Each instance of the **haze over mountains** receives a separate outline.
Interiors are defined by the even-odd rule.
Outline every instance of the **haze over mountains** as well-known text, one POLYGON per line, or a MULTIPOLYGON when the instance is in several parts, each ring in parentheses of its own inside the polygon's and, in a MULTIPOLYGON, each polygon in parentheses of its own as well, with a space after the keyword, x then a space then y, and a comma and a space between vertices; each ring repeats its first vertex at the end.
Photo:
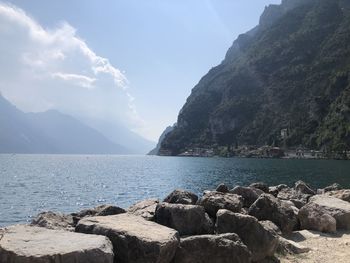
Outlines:
POLYGON ((51 110, 40 113, 25 113, 21 111, 0 95, 0 153, 28 153, 73 154, 143 154, 152 149, 152 143, 133 133, 122 127, 117 127, 122 131, 118 134, 118 129, 110 129, 109 134, 115 136, 110 139, 95 129, 88 126, 82 122, 68 115, 60 113, 59 111, 51 110), (121 145, 114 142, 113 139, 123 141, 124 139, 125 144, 121 145))
POLYGON ((175 155, 195 147, 209 148, 221 146, 250 145, 258 146, 267 145, 284 145, 288 147, 305 147, 330 151, 340 151, 349 150, 350 144, 350 2, 346 0, 283 0, 281 5, 272 5, 266 8, 262 15, 258 26, 245 34, 240 35, 228 51, 222 63, 209 71, 194 88, 179 114, 177 124, 173 131, 167 134, 161 145, 161 151, 165 154, 175 155))

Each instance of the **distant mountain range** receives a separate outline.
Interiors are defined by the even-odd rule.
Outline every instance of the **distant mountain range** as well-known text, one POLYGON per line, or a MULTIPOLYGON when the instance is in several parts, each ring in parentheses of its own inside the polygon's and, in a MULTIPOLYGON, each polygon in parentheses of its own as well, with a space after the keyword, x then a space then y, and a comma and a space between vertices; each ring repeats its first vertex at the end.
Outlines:
MULTIPOLYGON (((134 143, 130 148, 116 143, 99 131, 70 116, 55 110, 51 110, 40 113, 24 113, 18 109, 2 96, 0 94, 0 153, 41 153, 74 154, 120 154, 147 153, 148 150, 152 149, 152 145, 147 145, 148 141, 143 141, 141 136, 136 135, 130 132, 130 137, 136 138, 135 143, 140 143, 139 150, 134 143)), ((120 138, 121 142, 125 136, 129 136, 125 127, 120 138)), ((125 142, 129 143, 128 138, 125 142)))
POLYGON ((234 147, 243 145, 260 146, 265 145, 284 146, 289 148, 303 147, 331 152, 342 152, 350 149, 350 0, 283 0, 281 5, 271 5, 266 8, 257 27, 246 33, 239 36, 227 53, 221 64, 211 69, 196 85, 179 114, 176 128, 166 135, 161 145, 162 154, 176 155, 195 147, 207 148, 234 147))

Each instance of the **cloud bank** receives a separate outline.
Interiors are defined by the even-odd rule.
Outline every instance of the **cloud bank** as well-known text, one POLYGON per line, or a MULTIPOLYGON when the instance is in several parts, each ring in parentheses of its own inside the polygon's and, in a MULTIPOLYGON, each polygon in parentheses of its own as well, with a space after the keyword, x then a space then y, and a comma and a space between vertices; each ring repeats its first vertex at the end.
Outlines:
POLYGON ((122 122, 128 126, 135 129, 142 126, 143 122, 137 114, 133 96, 128 92, 128 81, 125 75, 117 68, 113 66, 107 58, 100 57, 89 47, 85 41, 78 37, 75 28, 63 21, 57 28, 46 29, 22 10, 14 6, 6 4, 0 2, 0 52, 1 56, 0 65, 1 76, 0 81, 0 91, 15 104, 24 111, 44 111, 50 109, 56 109, 69 114, 83 118, 92 118, 122 122))

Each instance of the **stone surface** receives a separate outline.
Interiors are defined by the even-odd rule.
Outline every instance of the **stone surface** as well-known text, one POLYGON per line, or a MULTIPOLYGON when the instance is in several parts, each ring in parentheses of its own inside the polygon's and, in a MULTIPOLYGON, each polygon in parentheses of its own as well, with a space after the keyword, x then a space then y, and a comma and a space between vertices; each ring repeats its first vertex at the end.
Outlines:
POLYGON ((216 214, 219 209, 225 209, 229 210, 233 212, 240 212, 242 208, 243 204, 243 198, 240 196, 234 194, 228 193, 224 193, 213 191, 209 192, 209 191, 204 193, 203 197, 198 201, 198 204, 204 207, 206 212, 213 218, 217 215, 216 214))
POLYGON ((39 214, 32 220, 31 225, 35 226, 44 227, 49 229, 70 231, 74 232, 74 224, 73 217, 70 215, 65 215, 65 214, 48 211, 49 212, 43 212, 39 214))
POLYGON ((216 189, 217 193, 218 192, 226 193, 229 192, 229 188, 224 184, 223 183, 219 185, 218 185, 216 189))
POLYGON ((336 231, 336 221, 334 217, 332 216, 320 206, 316 204, 311 202, 306 205, 302 208, 300 210, 298 216, 300 223, 301 230, 302 229, 313 230, 317 231, 333 233, 336 231))
POLYGON ((282 235, 282 233, 279 227, 271 221, 267 220, 266 220, 259 221, 260 224, 264 226, 264 228, 270 231, 276 235, 282 235))
POLYGON ((269 193, 269 186, 267 184, 260 182, 256 182, 258 183, 252 183, 249 187, 255 188, 261 190, 266 193, 269 193))
POLYGON ((230 189, 230 193, 235 194, 242 196, 243 200, 243 206, 248 208, 258 199, 260 195, 264 193, 262 190, 255 188, 247 187, 237 186, 231 190, 230 189))
POLYGON ((328 214, 335 218, 337 227, 338 230, 342 229, 346 230, 350 230, 350 203, 337 198, 325 195, 316 195, 310 198, 310 203, 318 205, 323 212, 328 214))
POLYGON ((313 195, 308 194, 304 194, 300 192, 297 192, 295 189, 287 187, 282 189, 278 192, 277 197, 278 198, 282 200, 290 201, 294 203, 294 205, 300 208, 308 202, 308 199, 313 195))
POLYGON ((329 191, 325 194, 331 196, 332 196, 336 198, 340 199, 344 201, 350 202, 350 189, 345 189, 341 190, 329 191))
POLYGON ((255 217, 259 220, 269 220, 276 224, 281 230, 285 234, 291 233, 298 224, 298 219, 292 207, 282 202, 273 196, 269 194, 262 194, 252 205, 249 210, 249 214, 255 217))
POLYGON ((174 230, 144 219, 142 217, 131 215, 126 213, 117 215, 101 217, 88 217, 80 220, 76 228, 77 232, 107 236, 113 244, 115 254, 116 262, 141 263, 151 263, 155 262, 160 263, 164 263, 171 262, 179 242, 178 233, 174 230))
POLYGON ((176 254, 173 263, 247 263, 251 262, 251 254, 247 247, 241 242, 239 238, 236 234, 230 233, 231 234, 213 235, 207 235, 193 236, 181 239, 180 245, 176 252, 176 254))
POLYGON ((156 207, 155 222, 160 224, 174 229, 178 231, 181 236, 186 235, 213 234, 213 223, 209 217, 206 213, 204 207, 197 205, 169 204, 171 203, 161 203, 156 207))
POLYGON ((279 237, 279 244, 277 250, 278 253, 283 254, 300 254, 309 252, 311 249, 295 242, 293 240, 289 240, 282 237, 279 237))
POLYGON ((252 253, 252 261, 260 261, 266 257, 273 256, 276 250, 278 243, 278 237, 272 232, 271 232, 258 222, 257 218, 247 215, 243 215, 238 213, 234 213, 230 211, 221 209, 217 213, 217 218, 215 228, 216 232, 220 234, 225 233, 236 233, 252 253))
POLYGON ((314 190, 308 185, 304 182, 299 180, 299 181, 296 182, 294 188, 297 193, 310 195, 314 195, 316 194, 314 190))
POLYGON ((196 204, 198 197, 197 195, 191 192, 185 190, 177 189, 176 189, 167 196, 163 201, 163 202, 181 204, 196 204))
POLYGON ((145 219, 150 221, 154 221, 154 219, 156 208, 159 202, 158 199, 150 199, 146 200, 138 202, 127 209, 127 212, 134 215, 143 217, 145 219))
POLYGON ((73 216, 73 217, 75 224, 81 219, 85 217, 94 216, 104 216, 121 214, 126 212, 124 209, 117 206, 111 205, 101 205, 96 207, 88 209, 85 209, 79 212, 70 214, 73 216))
POLYGON ((339 184, 335 183, 333 184, 328 186, 323 189, 324 194, 325 193, 331 191, 343 190, 342 189, 342 188, 339 184))
POLYGON ((113 252, 112 245, 108 238, 102 236, 92 235, 88 235, 59 230, 50 230, 45 228, 32 226, 17 225, 9 227, 4 230, 0 239, 0 262, 3 263, 86 263, 113 263, 113 252))

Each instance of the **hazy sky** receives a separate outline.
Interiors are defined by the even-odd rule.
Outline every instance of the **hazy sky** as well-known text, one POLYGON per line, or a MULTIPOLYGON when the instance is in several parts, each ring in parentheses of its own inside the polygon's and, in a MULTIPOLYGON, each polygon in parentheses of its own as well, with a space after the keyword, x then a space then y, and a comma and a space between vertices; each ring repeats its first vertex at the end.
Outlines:
POLYGON ((233 41, 239 34, 247 31, 256 25, 265 6, 269 4, 278 4, 282 0, 83 0, 13 0, 0 3, 0 50, 2 58, 0 62, 0 91, 9 99, 25 111, 39 111, 54 108, 79 117, 90 117, 120 121, 146 138, 156 140, 165 127, 174 123, 180 110, 193 87, 210 68, 220 63, 233 41))

